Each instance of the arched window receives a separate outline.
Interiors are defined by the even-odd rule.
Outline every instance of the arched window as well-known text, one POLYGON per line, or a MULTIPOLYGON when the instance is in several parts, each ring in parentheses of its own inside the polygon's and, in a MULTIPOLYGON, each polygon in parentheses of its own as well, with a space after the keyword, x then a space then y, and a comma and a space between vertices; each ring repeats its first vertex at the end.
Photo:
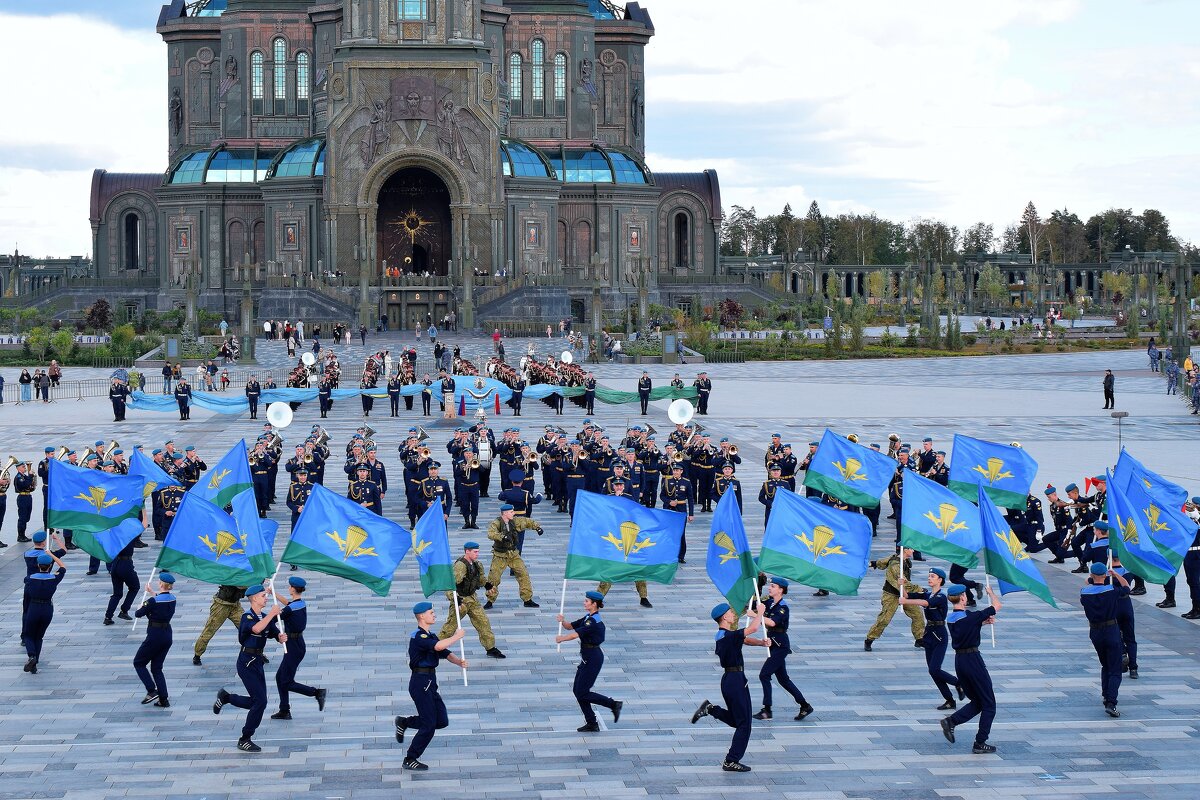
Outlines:
POLYGON ((128 212, 123 218, 123 256, 122 263, 125 270, 136 270, 140 268, 141 220, 138 214, 134 212, 128 212))
POLYGON ((674 255, 673 264, 676 268, 685 269, 690 268, 690 220, 686 213, 681 211, 674 216, 673 225, 673 245, 674 255))
POLYGON ((296 86, 297 114, 307 114, 310 94, 309 73, 309 57, 307 53, 300 52, 296 58, 296 86))
POLYGON ((519 53, 513 52, 510 57, 510 111, 512 115, 519 116, 523 114, 522 58, 519 53))
POLYGON ((264 58, 262 52, 254 52, 251 56, 251 79, 252 113, 260 115, 264 113, 264 58))
POLYGON ((554 64, 554 82, 553 86, 554 98, 554 112, 555 116, 565 116, 566 78, 567 67, 565 54, 559 53, 555 55, 554 64))
POLYGON ((287 58, 286 41, 281 37, 275 39, 272 46, 273 60, 273 85, 274 111, 276 115, 286 114, 287 80, 287 58))
POLYGON ((545 111, 545 43, 540 39, 534 39, 531 44, 531 98, 533 103, 532 114, 537 115, 544 115, 545 111))

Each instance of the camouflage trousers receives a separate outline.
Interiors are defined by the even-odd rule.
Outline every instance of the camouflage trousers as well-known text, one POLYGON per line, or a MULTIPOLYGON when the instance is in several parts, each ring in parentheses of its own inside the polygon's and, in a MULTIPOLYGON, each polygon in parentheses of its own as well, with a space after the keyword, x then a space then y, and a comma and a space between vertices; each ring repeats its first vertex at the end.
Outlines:
POLYGON ((872 640, 878 639, 882 634, 892 619, 898 608, 903 608, 904 613, 910 618, 911 629, 914 640, 919 641, 923 638, 925 626, 924 615, 920 607, 907 605, 900 607, 898 596, 884 591, 881 595, 881 610, 874 624, 865 638, 872 640))
POLYGON ((232 603, 219 600, 213 600, 207 620, 194 646, 194 654, 198 657, 204 654, 210 641, 226 620, 232 622, 236 629, 240 622, 243 611, 239 602, 232 603))
MULTIPOLYGON (((644 599, 648 598, 647 581, 634 581, 635 588, 640 598, 644 599)), ((598 591, 603 595, 607 595, 613 584, 608 582, 601 582, 598 587, 598 591)))
POLYGON ((515 575, 518 585, 521 601, 530 601, 533 597, 532 586, 527 568, 519 552, 514 550, 502 553, 493 551, 487 582, 498 592, 504 573, 511 569, 515 575))
MULTIPOLYGON (((473 596, 459 597, 460 607, 459 611, 464 621, 469 620, 477 633, 481 646, 486 650, 492 649, 495 645, 495 638, 490 625, 490 621, 480 602, 473 596)), ((445 623, 439 633, 439 639, 444 639, 452 635, 457 628, 457 619, 452 598, 448 605, 449 609, 445 623)))

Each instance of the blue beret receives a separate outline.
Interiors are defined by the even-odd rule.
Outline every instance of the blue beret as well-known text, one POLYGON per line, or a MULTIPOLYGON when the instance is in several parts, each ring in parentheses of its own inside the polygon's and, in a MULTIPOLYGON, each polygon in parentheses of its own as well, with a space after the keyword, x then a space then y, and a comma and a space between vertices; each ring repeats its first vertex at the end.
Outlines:
POLYGON ((306 580, 299 576, 289 576, 288 581, 289 585, 296 588, 302 589, 306 587, 306 580))
POLYGON ((181 460, 184 458, 183 454, 179 452, 176 452, 172 454, 173 461, 174 460, 181 460))
POLYGON ((250 598, 258 594, 266 591, 265 587, 261 585, 251 586, 245 590, 244 595, 246 598, 250 598))
POLYGON ((369 447, 365 450, 369 453, 372 452, 377 452, 377 447, 373 445, 369 447))
POLYGON ((38 543, 45 542, 47 538, 47 534, 44 530, 40 530, 33 533, 32 540, 34 543, 38 543))
POLYGON ((1107 574, 1108 569, 1105 563, 1097 562, 1090 565, 1089 570, 1090 574, 1098 576, 1107 574))
POLYGON ((1066 486, 1066 492, 1077 491, 1079 487, 1074 483, 1071 483, 1066 486))
POLYGON ((102 446, 106 444, 103 440, 98 440, 94 443, 94 447, 98 447, 102 446))
POLYGON ((940 568, 936 567, 931 567, 928 573, 936 575, 942 580, 943 584, 947 581, 947 575, 946 571, 940 568))
POLYGON ((812 447, 818 447, 819 445, 819 441, 811 441, 807 444, 812 447))
POLYGON ((651 435, 646 437, 646 441, 650 441, 651 442, 656 441, 655 436, 651 435))
POLYGON ((583 422, 584 425, 587 425, 592 424, 592 420, 589 418, 585 418, 583 422))
POLYGON ((1101 531, 1108 532, 1111 528, 1108 522, 1102 521, 1096 521, 1093 525, 1094 529, 1101 531))
POLYGON ((1191 499, 1191 503, 1194 505, 1200 505, 1200 496, 1193 496, 1191 499))
POLYGON ((952 584, 945 587, 946 595, 955 596, 966 594, 966 587, 961 584, 952 584))
POLYGON ((879 444, 875 443, 871 443, 869 446, 871 450, 872 449, 878 451, 881 449, 879 444))
POLYGON ((940 451, 936 451, 936 455, 940 455, 944 457, 946 454, 946 452, 944 451, 938 450, 940 451))
POLYGON ((142 444, 134 445, 134 450, 136 450, 140 451, 144 449, 142 444))
POLYGON ((477 542, 473 541, 467 541, 464 545, 464 550, 476 550, 480 548, 480 546, 477 542))
POLYGON ((909 446, 904 446, 900 448, 899 453, 904 454, 911 454, 911 450, 909 446))
POLYGON ((781 434, 777 432, 771 434, 772 438, 781 438, 781 434))
POLYGON ((168 584, 174 584, 176 580, 174 575, 168 572, 163 572, 159 574, 158 578, 161 583, 168 584))
POLYGON ((107 459, 102 462, 102 466, 104 467, 111 466, 115 466, 115 462, 111 460, 107 459))
POLYGON ((931 437, 924 437, 922 440, 923 443, 927 442, 930 443, 933 441, 931 437))
POLYGON ((122 454, 125 452, 121 449, 120 448, 112 450, 112 455, 117 455, 122 454))
POLYGON ((726 443, 730 441, 728 437, 723 437, 720 439, 720 443, 726 443))
POLYGON ((93 460, 99 460, 99 456, 94 453, 89 455, 88 455, 85 461, 89 462, 93 460))
POLYGON ((48 553, 43 553, 38 556, 37 560, 38 566, 45 566, 53 564, 54 560, 53 556, 48 553))
POLYGON ((585 597, 597 603, 602 603, 604 599, 604 595, 597 591, 588 591, 585 593, 585 597))
POLYGON ((44 448, 44 452, 46 453, 50 453, 54 452, 54 448, 52 446, 48 446, 44 448))
POLYGON ((721 603, 713 607, 710 616, 714 621, 718 621, 727 612, 731 610, 729 603, 721 603))
POLYGON ((770 582, 775 584, 780 587, 784 589, 788 588, 790 584, 788 580, 782 577, 778 576, 771 576, 770 582))
POLYGON ((510 504, 506 503, 501 505, 499 510, 502 512, 509 511, 514 511, 514 506, 510 504))
POLYGON ((510 480, 514 483, 522 483, 525 479, 525 472, 518 468, 510 471, 509 476, 510 480))
POLYGON ((1057 493, 1057 488, 1051 485, 1047 485, 1043 493, 1047 496, 1057 493))
POLYGON ((414 615, 419 615, 427 612, 433 609, 432 603, 427 601, 422 601, 415 604, 412 610, 414 615))
POLYGON ((192 452, 196 449, 194 445, 189 445, 184 448, 185 452, 192 452))
POLYGON ((1093 482, 1106 482, 1106 475, 1099 475, 1092 478, 1093 482))

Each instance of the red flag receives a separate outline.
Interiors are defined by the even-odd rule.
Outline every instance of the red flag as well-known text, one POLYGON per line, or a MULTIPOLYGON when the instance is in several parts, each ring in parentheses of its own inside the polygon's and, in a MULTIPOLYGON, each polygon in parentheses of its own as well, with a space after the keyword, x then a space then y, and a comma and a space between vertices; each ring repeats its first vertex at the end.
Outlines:
POLYGON ((1089 494, 1094 482, 1093 477, 1085 477, 1084 482, 1085 482, 1084 493, 1085 495, 1089 494))
POLYGON ((458 414, 461 418, 466 416, 465 395, 461 395, 460 400, 458 414))
POLYGON ((497 416, 501 415, 501 405, 499 396, 498 391, 495 395, 495 415, 497 416))

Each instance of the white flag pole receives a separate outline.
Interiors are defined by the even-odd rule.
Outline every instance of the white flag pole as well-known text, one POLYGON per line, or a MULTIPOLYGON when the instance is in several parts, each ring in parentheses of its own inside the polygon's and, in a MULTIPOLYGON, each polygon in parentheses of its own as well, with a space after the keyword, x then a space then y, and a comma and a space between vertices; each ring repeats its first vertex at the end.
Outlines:
MULTIPOLYGON (((152 583, 154 579, 155 573, 158 570, 156 565, 152 570, 146 589, 144 591, 141 602, 139 606, 145 603, 149 595, 149 587, 152 583)), ((136 629, 137 618, 135 615, 131 628, 131 632, 136 629)))
MULTIPOLYGON (((995 617, 993 615, 992 620, 993 624, 989 625, 990 629, 992 646, 994 649, 996 645, 995 627, 994 622, 995 617)), ((990 575, 985 572, 985 587, 990 590, 990 575)))
MULTIPOLYGON (((567 579, 564 578, 562 587, 562 591, 560 601, 560 607, 559 616, 563 615, 565 611, 565 599, 567 584, 567 579)), ((559 622, 557 627, 556 636, 560 634, 563 629, 563 624, 559 622)), ((561 642, 558 642, 557 647, 557 652, 561 652, 561 642)))
MULTIPOLYGON (((269 590, 271 593, 273 602, 278 604, 278 597, 275 591, 275 580, 281 568, 282 564, 278 564, 275 572, 272 576, 269 582, 269 590)), ((286 642, 281 642, 282 647, 285 654, 288 652, 286 642)))
MULTIPOLYGON (((456 628, 461 631, 462 628, 459 607, 459 599, 456 588, 453 591, 453 598, 456 622, 456 628)), ((460 658, 465 662, 465 642, 460 638, 460 658)), ((462 674, 464 686, 468 686, 468 679, 466 667, 462 667, 462 674)))

